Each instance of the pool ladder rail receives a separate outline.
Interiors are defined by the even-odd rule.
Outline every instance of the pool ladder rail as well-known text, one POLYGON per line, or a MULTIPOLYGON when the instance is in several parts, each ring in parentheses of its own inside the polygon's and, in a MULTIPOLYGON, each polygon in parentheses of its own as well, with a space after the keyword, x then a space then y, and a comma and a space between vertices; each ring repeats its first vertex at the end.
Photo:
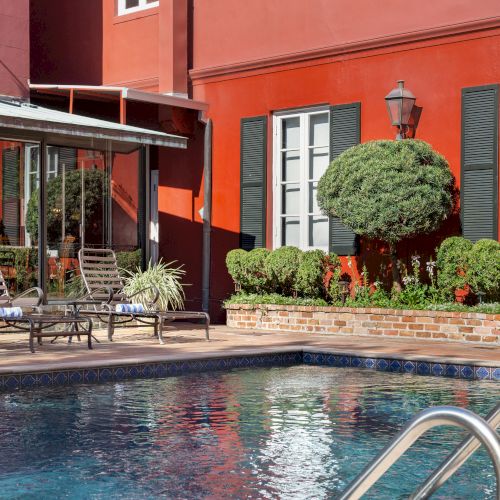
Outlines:
POLYGON ((440 465, 410 497, 411 500, 419 500, 427 498, 448 480, 482 444, 486 449, 493 463, 496 476, 496 499, 500 500, 500 441, 497 434, 496 429, 500 422, 500 403, 487 415, 486 420, 468 410, 451 406, 441 406, 429 408, 417 414, 364 470, 355 478, 341 495, 339 500, 355 500, 361 498, 419 437, 433 427, 444 425, 450 425, 464 428, 470 432, 471 436, 465 439, 440 465))

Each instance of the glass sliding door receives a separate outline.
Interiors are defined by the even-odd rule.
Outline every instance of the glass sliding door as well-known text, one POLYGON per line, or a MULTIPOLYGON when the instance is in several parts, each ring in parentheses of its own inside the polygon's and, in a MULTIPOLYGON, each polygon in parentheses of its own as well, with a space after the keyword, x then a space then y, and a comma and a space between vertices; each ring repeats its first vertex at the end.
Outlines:
POLYGON ((39 177, 39 148, 37 144, 6 140, 0 140, 0 185, 0 269, 12 294, 19 293, 37 284, 38 274, 38 261, 37 238, 39 218, 39 210, 29 212, 28 208, 32 195, 37 192, 39 177))
POLYGON ((81 247, 111 247, 117 252, 120 267, 135 269, 141 262, 139 227, 141 199, 145 194, 140 195, 139 168, 140 155, 137 151, 129 154, 54 146, 47 146, 47 159, 45 180, 41 178, 40 147, 38 143, 9 140, 0 140, 0 268, 12 293, 18 293, 37 285, 45 288, 49 298, 82 294, 82 283, 79 275, 78 252, 81 247), (45 277, 45 283, 39 283, 38 245, 40 240, 39 233, 41 223, 47 232, 46 258, 42 264, 45 277), (44 183, 46 195, 46 209, 40 217, 40 182, 44 183))

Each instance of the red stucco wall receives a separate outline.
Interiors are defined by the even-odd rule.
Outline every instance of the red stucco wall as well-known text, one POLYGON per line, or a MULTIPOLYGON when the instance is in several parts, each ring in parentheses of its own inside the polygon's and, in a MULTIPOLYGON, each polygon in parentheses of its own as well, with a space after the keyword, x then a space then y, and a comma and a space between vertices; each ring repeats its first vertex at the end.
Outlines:
POLYGON ((500 2, 496 0, 421 0, 417 2, 403 2, 399 0, 383 0, 383 2, 370 0, 292 0, 255 0, 244 2, 229 0, 193 0, 194 6, 193 49, 194 65, 197 69, 224 65, 241 61, 254 60, 352 42, 429 29, 437 26, 456 25, 475 19, 484 19, 500 15, 500 2))
POLYGON ((102 82, 102 0, 31 0, 30 7, 31 67, 31 83, 83 84, 97 85, 102 82))
POLYGON ((158 43, 159 25, 158 20, 159 8, 153 8, 123 16, 117 16, 116 9, 116 2, 112 0, 103 0, 103 85, 117 85, 138 88, 142 90, 154 91, 158 90, 158 43))
MULTIPOLYGON (((209 113, 214 125, 213 164, 213 224, 212 295, 223 299, 231 290, 224 263, 225 252, 239 245, 240 121, 242 117, 269 115, 271 128, 273 111, 328 103, 335 104, 361 101, 361 141, 394 137, 395 132, 390 125, 385 106, 384 97, 395 85, 396 79, 405 79, 407 85, 417 97, 417 105, 423 108, 416 138, 424 139, 447 158, 458 183, 460 178, 461 88, 500 82, 500 29, 477 33, 466 37, 451 37, 437 41, 405 45, 387 50, 369 51, 299 64, 263 69, 245 73, 217 76, 194 82, 194 97, 210 103, 209 113)), ((401 245, 401 256, 419 250, 431 252, 442 237, 459 231, 459 217, 454 215, 438 235, 401 245)), ((368 263, 372 276, 379 271, 380 258, 373 259, 379 252, 369 252, 367 246, 363 245, 360 259, 368 263)), ((268 176, 268 246, 272 246, 272 190, 268 176)), ((271 173, 272 158, 271 136, 269 132, 268 168, 271 173)))
POLYGON ((13 96, 28 97, 28 84, 30 63, 29 59, 30 55, 29 50, 29 0, 0 0, 0 26, 2 26, 0 33, 0 94, 13 96))

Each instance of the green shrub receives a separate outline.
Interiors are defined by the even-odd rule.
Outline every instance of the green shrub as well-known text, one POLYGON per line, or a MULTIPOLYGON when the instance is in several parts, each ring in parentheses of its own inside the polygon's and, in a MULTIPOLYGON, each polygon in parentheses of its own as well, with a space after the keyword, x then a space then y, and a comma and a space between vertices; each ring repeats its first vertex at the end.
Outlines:
POLYGON ((250 251, 250 252, 240 249, 231 250, 226 257, 226 266, 230 275, 235 283, 240 285, 242 291, 250 293, 260 293, 268 291, 272 289, 271 280, 266 269, 266 262, 270 251, 263 248, 258 248, 250 251))
POLYGON ((133 302, 142 303, 146 308, 154 296, 154 291, 149 288, 153 286, 159 290, 159 299, 156 305, 160 310, 164 310, 168 309, 175 310, 183 309, 185 296, 181 280, 185 273, 182 265, 178 267, 170 267, 174 262, 166 263, 161 260, 154 265, 150 262, 146 270, 137 269, 135 272, 127 271, 124 280, 126 294, 130 296, 148 288, 148 290, 135 296, 133 302))
POLYGON ((285 295, 291 295, 295 290, 295 279, 302 257, 302 251, 296 247, 286 246, 272 251, 268 256, 266 260, 266 269, 269 276, 275 286, 277 291, 285 295))
POLYGON ((247 252, 242 249, 233 249, 227 253, 226 258, 226 265, 228 272, 232 278, 234 283, 241 284, 245 281, 246 273, 246 258, 247 252))
POLYGON ((488 239, 483 239, 475 243, 469 253, 469 267, 467 276, 472 290, 476 293, 481 292, 485 293, 484 299, 489 302, 500 300, 500 243, 496 241, 488 239))
POLYGON ((328 306, 327 302, 323 299, 319 298, 313 299, 312 298, 292 297, 284 296, 276 293, 266 294, 254 294, 238 293, 227 299, 224 303, 225 306, 232 304, 243 304, 258 305, 262 304, 279 305, 315 306, 328 306))
POLYGON ((319 298, 324 296, 324 281, 325 267, 327 264, 327 255, 322 250, 311 250, 303 253, 296 275, 294 288, 302 297, 319 298))
POLYGON ((117 264, 119 268, 128 271, 136 271, 141 265, 141 251, 142 250, 138 249, 134 251, 122 251, 116 253, 117 264))
POLYGON ((269 292, 272 288, 271 280, 266 269, 266 264, 270 251, 264 248, 257 248, 246 253, 244 261, 245 265, 246 277, 244 288, 250 291, 257 293, 269 292))
POLYGON ((472 243, 464 238, 460 237, 451 237, 444 240, 441 244, 437 252, 436 264, 437 270, 437 284, 440 291, 446 300, 454 300, 455 296, 455 290, 462 289, 467 285, 468 278, 467 277, 469 261, 469 253, 472 248, 472 243))

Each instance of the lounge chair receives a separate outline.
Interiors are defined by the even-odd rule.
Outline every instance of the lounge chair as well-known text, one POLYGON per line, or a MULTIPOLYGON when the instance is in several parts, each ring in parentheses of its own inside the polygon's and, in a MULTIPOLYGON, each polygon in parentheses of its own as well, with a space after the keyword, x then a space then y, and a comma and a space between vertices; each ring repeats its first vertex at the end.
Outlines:
POLYGON ((64 336, 68 337, 84 335, 88 336, 88 348, 92 350, 92 322, 90 318, 82 316, 77 317, 72 315, 45 312, 42 307, 44 300, 44 292, 38 287, 33 287, 14 297, 10 295, 9 289, 3 275, 0 270, 0 329, 10 328, 16 330, 24 331, 29 333, 29 346, 32 353, 35 353, 34 342, 36 338, 40 346, 43 338, 64 336), (63 330, 53 330, 58 325, 64 325, 63 330))
POLYGON ((158 306, 159 292, 154 286, 143 289, 129 296, 124 292, 124 283, 120 275, 115 253, 112 249, 94 248, 82 248, 78 253, 81 274, 89 297, 94 300, 101 301, 101 305, 81 311, 86 315, 95 315, 107 325, 108 339, 112 341, 115 328, 136 321, 138 326, 145 325, 152 326, 154 330, 154 335, 158 337, 160 343, 164 345, 163 331, 167 323, 177 320, 201 320, 205 325, 205 336, 208 341, 210 320, 209 315, 203 312, 191 311, 168 311, 160 310, 158 306), (147 293, 152 297, 145 306, 137 302, 138 297, 144 297, 147 293))

